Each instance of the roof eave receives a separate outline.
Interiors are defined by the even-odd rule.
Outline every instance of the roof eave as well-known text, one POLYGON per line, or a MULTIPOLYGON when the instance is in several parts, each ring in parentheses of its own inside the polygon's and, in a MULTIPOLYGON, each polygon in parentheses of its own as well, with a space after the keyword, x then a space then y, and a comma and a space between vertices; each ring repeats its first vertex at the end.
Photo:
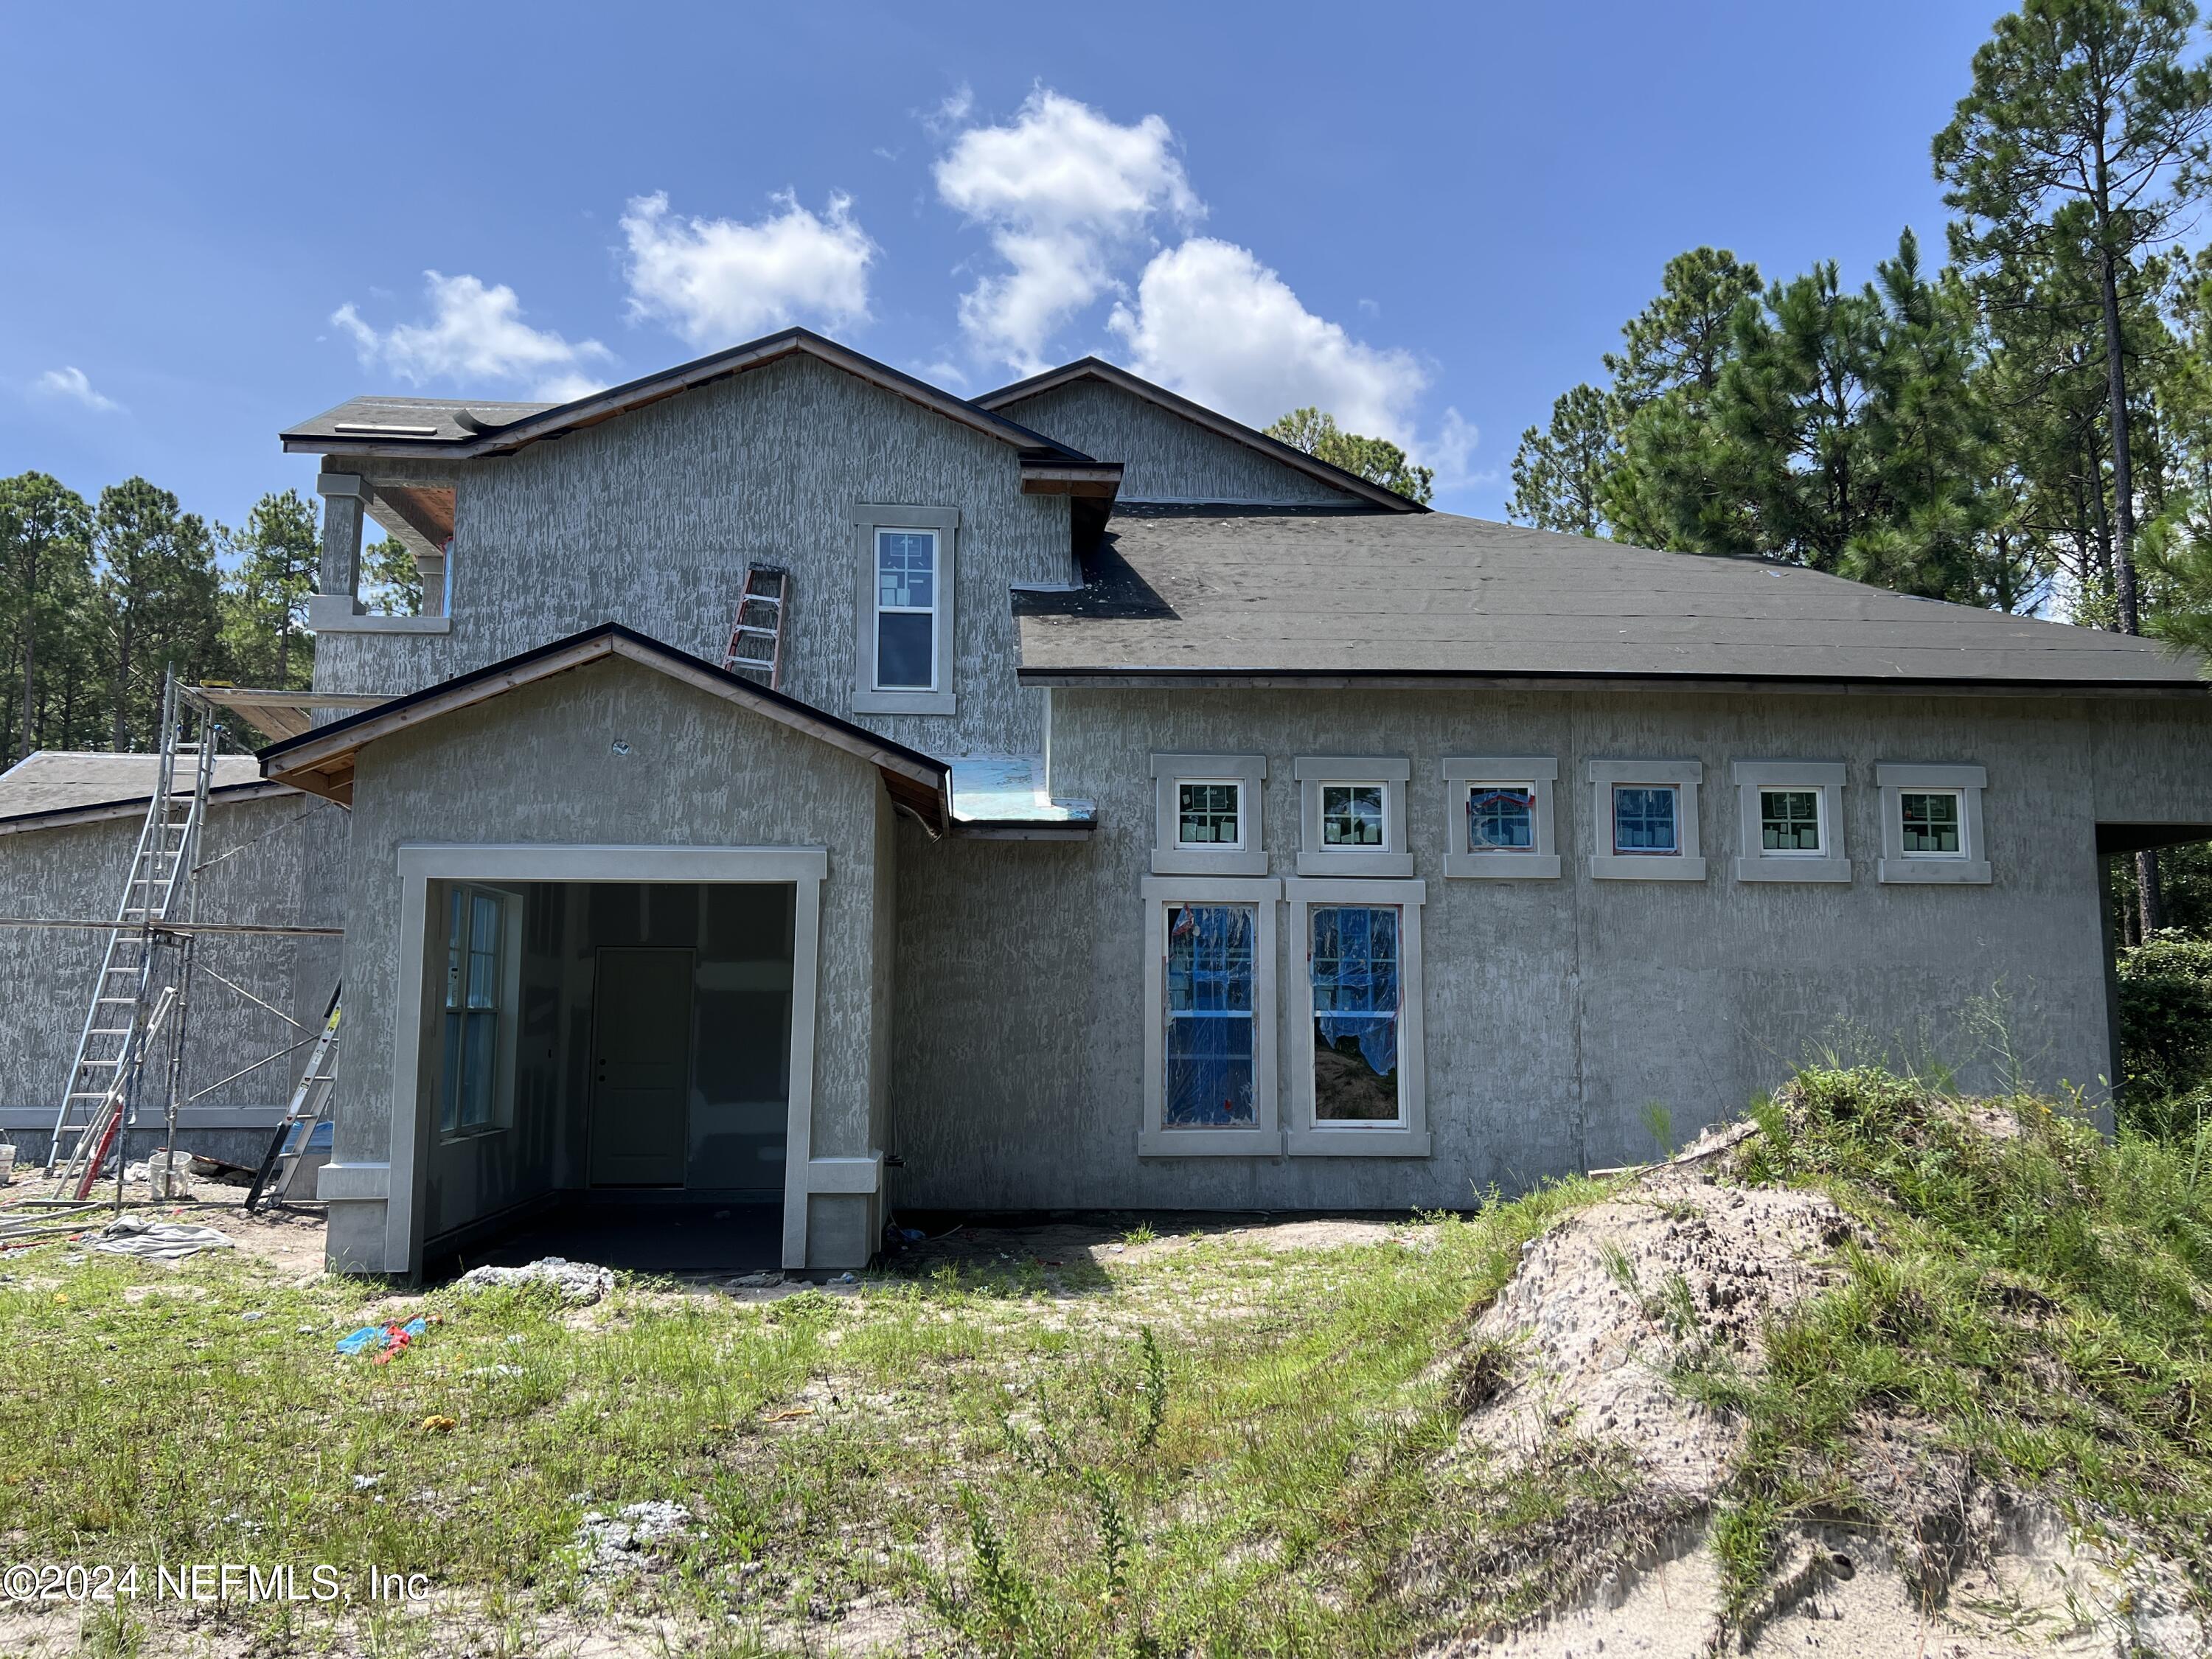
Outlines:
POLYGON ((1058 689, 1109 689, 1134 685, 1173 685, 1188 689, 1417 690, 1483 689, 1495 690, 1630 690, 1692 693, 1784 692, 1809 695, 2189 699, 2212 696, 2212 684, 2203 680, 2055 680, 1759 675, 1710 676, 1636 673, 1602 674, 1448 670, 1179 667, 1103 665, 1018 667, 1019 684, 1058 689))

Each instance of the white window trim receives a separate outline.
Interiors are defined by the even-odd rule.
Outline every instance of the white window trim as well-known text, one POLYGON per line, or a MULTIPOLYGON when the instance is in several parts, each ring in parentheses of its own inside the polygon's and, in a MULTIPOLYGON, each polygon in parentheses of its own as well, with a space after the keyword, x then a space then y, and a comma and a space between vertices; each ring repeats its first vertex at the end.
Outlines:
POLYGON ((1445 877, 1520 879, 1556 879, 1561 875, 1561 861, 1557 851, 1554 800, 1559 765, 1555 757, 1447 757, 1442 765, 1446 785, 1446 843, 1443 866, 1445 877), (1466 802, 1470 790, 1477 785, 1526 785, 1534 792, 1530 850, 1526 853, 1492 852, 1477 853, 1467 850, 1466 802))
POLYGON ((1844 842, 1841 800, 1846 770, 1844 763, 1777 761, 1739 761, 1731 765, 1731 778, 1739 788, 1740 854, 1735 862, 1735 877, 1739 882, 1850 882, 1852 871, 1844 842), (1821 848, 1817 854, 1769 852, 1763 848, 1762 790, 1785 789, 1816 791, 1821 848))
POLYGON ((1293 1072, 1283 1148, 1291 1156, 1424 1158, 1431 1155, 1431 1139, 1426 1119, 1421 909, 1425 901, 1425 883, 1419 880, 1291 878, 1282 884, 1289 908, 1295 987, 1291 993, 1293 1072), (1320 1124, 1316 1121, 1311 1043, 1315 1014, 1310 966, 1311 908, 1340 904, 1397 907, 1401 911, 1400 943, 1399 1122, 1392 1125, 1320 1124))
POLYGON ((1283 884, 1279 879, 1216 877, 1152 878, 1143 880, 1145 962, 1144 1118, 1139 1128, 1139 1157, 1226 1156, 1279 1157, 1283 1150, 1278 1109, 1277 911, 1283 884), (1169 1127, 1164 1124, 1166 1003, 1164 914, 1170 904, 1250 904, 1256 908, 1253 974, 1254 1125, 1249 1128, 1169 1127))
POLYGON ((1296 867, 1299 877, 1401 878, 1413 876, 1413 864, 1407 846, 1406 812, 1410 763, 1404 757, 1300 757, 1294 761, 1293 776, 1299 782, 1301 834, 1296 867), (1322 838, 1322 785, 1326 784, 1381 784, 1384 792, 1382 846, 1370 849, 1327 847, 1322 838))
POLYGON ((855 530, 858 565, 854 685, 852 707, 854 713, 951 715, 956 708, 953 684, 959 508, 859 503, 849 510, 855 530), (877 532, 900 530, 932 531, 937 537, 933 640, 935 688, 927 691, 876 690, 877 532))
POLYGON ((1702 763, 1690 760, 1595 760, 1588 763, 1588 777, 1593 787, 1591 876, 1599 880, 1704 881, 1707 871, 1700 843, 1698 787, 1702 780, 1702 763), (1677 787, 1677 853, 1618 854, 1612 850, 1614 828, 1613 790, 1617 786, 1677 787))
POLYGON ((508 1131, 513 1127, 515 1059, 520 1024, 521 951, 520 941, 524 916, 522 895, 488 884, 456 881, 444 884, 442 901, 449 918, 452 890, 485 893, 499 901, 500 911, 499 1000, 495 1011, 498 1017, 490 1119, 485 1122, 446 1127, 443 1123, 443 1070, 447 1010, 442 993, 438 997, 429 1073, 435 1092, 431 1110, 434 1134, 441 1145, 470 1140, 508 1131))
POLYGON ((1262 804, 1267 763, 1263 756, 1153 753, 1148 766, 1155 784, 1156 823, 1151 870, 1156 875, 1264 877, 1269 869, 1263 833, 1262 804), (1177 786, 1182 782, 1235 782, 1241 787, 1239 808, 1243 842, 1239 848, 1181 846, 1177 841, 1179 821, 1177 786))
POLYGON ((1982 766, 1961 763, 1878 763, 1875 769, 1882 823, 1882 854, 1877 869, 1880 882, 1893 884, 1990 884, 1994 878, 1986 848, 1982 793, 1986 785, 1986 771, 1982 766), (1961 852, 1958 854, 1909 854, 1903 848, 1900 797, 1905 792, 1953 792, 1960 795, 1961 852))

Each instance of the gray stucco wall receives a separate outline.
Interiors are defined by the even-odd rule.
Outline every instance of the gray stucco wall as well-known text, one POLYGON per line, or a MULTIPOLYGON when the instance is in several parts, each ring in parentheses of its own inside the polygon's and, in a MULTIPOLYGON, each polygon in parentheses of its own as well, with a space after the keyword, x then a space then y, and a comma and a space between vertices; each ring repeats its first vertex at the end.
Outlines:
MULTIPOLYGON (((1733 1115, 1812 1052, 1957 1066, 1968 1086, 1990 1086, 2000 1072, 1985 1012, 1996 1008, 2021 1066, 2038 1085, 2081 1085, 2097 1100, 2110 1065, 2094 824, 2102 818, 2212 822, 2212 723, 2206 709, 2065 701, 1380 693, 1061 691, 1054 693, 1053 790, 1097 800, 1100 830, 1091 845, 901 840, 899 993, 890 1146, 905 1157, 899 1199, 910 1206, 1464 1205, 1486 1188, 1652 1156, 1646 1106, 1665 1104, 1679 1134, 1733 1115), (1135 1156, 1143 1095, 1143 917, 1154 811, 1146 757, 1153 750, 1267 755, 1264 836, 1273 875, 1295 874, 1298 755, 1407 756, 1409 846, 1428 896, 1424 914, 1430 1158, 1147 1159, 1135 1156), (1522 883, 1444 877, 1444 755, 1556 755, 1561 879, 1522 883), (1986 767, 1990 886, 1900 886, 1880 884, 1877 761, 1972 762, 1986 767), (1850 884, 1738 883, 1735 759, 1843 760, 1850 884), (1589 758, 1699 759, 1703 883, 1593 881, 1589 758)), ((1287 1007, 1278 1021, 1284 1089, 1305 1052, 1287 1007)), ((1285 912, 1279 963, 1285 1000, 1304 959, 1285 912)))
POLYGON ((1127 501, 1196 501, 1286 504, 1357 504, 1358 498, 1104 382, 1085 380, 1049 390, 1004 409, 1006 416, 1102 460, 1119 460, 1125 465, 1119 499, 1127 501))
POLYGON ((1072 575, 1066 497, 1022 495, 1017 449, 809 358, 793 358, 464 471, 457 486, 452 629, 448 635, 325 633, 317 640, 316 689, 331 692, 399 693, 415 690, 611 620, 720 664, 746 564, 754 560, 786 566, 794 575, 782 690, 933 755, 1036 752, 1041 740, 1042 694, 1015 686, 1009 585, 1066 582, 1072 575), (958 507, 954 715, 852 715, 859 544, 848 512, 861 503, 958 507))
MULTIPOLYGON (((104 932, 0 928, 0 1106, 10 1121, 30 1109, 50 1127, 65 1072, 73 1056, 106 941, 104 932)), ((306 989, 298 970, 301 940, 277 937, 205 936, 198 944, 185 1027, 185 1096, 198 1095, 231 1073, 297 1041, 301 1034, 218 981, 217 974, 306 1021, 295 1005, 306 989)), ((303 885, 308 826, 344 815, 310 796, 292 795, 211 806, 203 834, 202 860, 198 914, 201 920, 295 927, 304 921, 303 885)), ((135 814, 96 823, 0 836, 0 915, 99 919, 114 916, 143 820, 135 814)), ((281 1109, 305 1056, 303 1050, 206 1093, 181 1120, 185 1129, 239 1127, 241 1110, 254 1122, 281 1109)), ((314 1005, 318 1015, 331 987, 325 981, 314 1005)), ((179 1133, 180 1144, 200 1149, 191 1133, 179 1133)))
MULTIPOLYGON (((818 846, 829 848, 829 877, 823 888, 812 1133, 815 1156, 857 1155, 871 1150, 871 1054, 878 984, 874 910, 882 784, 871 764, 623 659, 611 659, 368 744, 358 756, 347 904, 347 1057, 337 1092, 337 1162, 375 1164, 389 1158, 400 956, 426 942, 401 940, 398 850, 403 842, 513 842, 733 847, 818 846)), ((333 1207, 330 1246, 333 1262, 381 1262, 382 1206, 357 1201, 333 1207)), ((525 1193, 531 1181, 518 1144, 514 1173, 489 1185, 525 1193)), ((509 1156, 488 1145, 471 1153, 477 1160, 509 1156)), ((461 1212, 449 1206, 441 1218, 453 1225, 461 1212)))

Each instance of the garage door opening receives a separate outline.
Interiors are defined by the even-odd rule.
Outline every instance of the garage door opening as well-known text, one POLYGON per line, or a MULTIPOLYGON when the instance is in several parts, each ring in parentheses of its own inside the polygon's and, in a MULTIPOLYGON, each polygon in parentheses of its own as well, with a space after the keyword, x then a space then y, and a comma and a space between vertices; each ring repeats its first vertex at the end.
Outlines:
POLYGON ((429 884, 422 1069, 429 1130, 421 1189, 425 1266, 557 1255, 641 1271, 750 1271, 779 1264, 789 1129, 797 892, 791 882, 624 883, 435 881, 429 884))

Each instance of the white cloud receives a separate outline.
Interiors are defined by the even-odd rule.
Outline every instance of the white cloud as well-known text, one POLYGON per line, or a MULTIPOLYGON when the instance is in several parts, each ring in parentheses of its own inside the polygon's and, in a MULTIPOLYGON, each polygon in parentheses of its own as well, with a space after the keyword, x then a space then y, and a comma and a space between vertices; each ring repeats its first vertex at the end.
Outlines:
MULTIPOLYGON (((1127 344, 1132 370, 1248 424, 1262 427, 1296 407, 1315 406, 1334 415, 1343 429, 1391 440, 1415 451, 1413 406, 1428 378, 1410 353, 1368 346, 1305 308, 1291 289, 1248 249, 1212 238, 1194 238, 1154 257, 1139 279, 1134 302, 1116 305, 1109 325, 1127 344)), ((1472 428, 1458 426, 1471 447, 1472 428)))
POLYGON ((1447 407, 1443 413, 1439 431, 1419 447, 1414 459, 1434 467, 1437 475, 1436 486, 1439 490, 1454 489, 1493 479, 1494 472, 1477 473, 1470 470, 1469 459, 1480 441, 1479 428, 1463 417, 1455 407, 1447 407))
POLYGON ((967 120, 974 110, 975 100, 972 87, 963 81, 943 99, 934 110, 924 112, 919 118, 925 131, 934 136, 940 136, 967 120))
POLYGON ((633 198, 620 222, 629 247, 627 270, 632 318, 661 320, 693 345, 712 349, 732 344, 803 319, 833 326, 865 321, 868 315, 867 269, 879 250, 851 215, 850 198, 835 193, 822 216, 810 211, 787 192, 773 198, 780 210, 755 223, 670 216, 665 192, 633 198))
POLYGON ((1056 327, 1076 312, 1118 286, 1112 273, 1115 258, 1139 245, 1156 218, 1194 222, 1205 210, 1188 185, 1167 122, 1152 114, 1131 125, 1119 125, 1082 102, 1041 88, 1030 94, 1010 125, 973 128, 960 135, 933 170, 939 197, 946 204, 989 228, 994 248, 1012 270, 982 278, 961 299, 960 323, 974 349, 1026 374, 1046 367, 1042 354, 1056 327))
POLYGON ((86 374, 74 365, 44 372, 32 384, 32 390, 42 395, 68 398, 97 412, 118 411, 122 406, 94 389, 86 374))
POLYGON ((330 320, 352 337, 364 368, 381 365, 412 386, 436 380, 532 382, 538 395, 563 401, 606 384, 590 376, 590 366, 611 362, 613 355, 596 339, 571 343, 556 331, 534 329, 524 322, 516 294, 504 284, 489 287, 472 276, 446 276, 435 270, 424 272, 433 315, 428 323, 396 325, 381 334, 364 322, 350 301, 339 307, 330 320))

